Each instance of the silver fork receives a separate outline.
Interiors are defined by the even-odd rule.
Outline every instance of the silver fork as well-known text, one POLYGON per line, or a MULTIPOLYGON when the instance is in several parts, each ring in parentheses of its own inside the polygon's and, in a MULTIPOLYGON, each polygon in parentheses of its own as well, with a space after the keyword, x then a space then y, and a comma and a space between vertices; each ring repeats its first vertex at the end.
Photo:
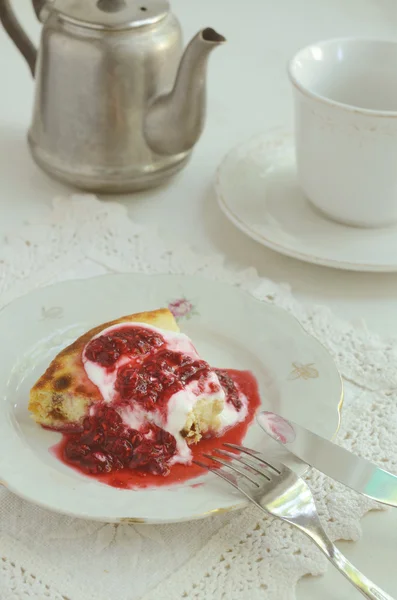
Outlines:
POLYGON ((226 468, 213 468, 199 461, 194 461, 200 466, 210 471, 227 482, 242 493, 253 503, 264 511, 275 517, 294 525, 314 541, 333 565, 367 598, 371 600, 392 600, 394 599, 373 583, 349 562, 330 540, 323 529, 318 515, 313 496, 306 482, 285 465, 265 458, 263 454, 245 447, 232 444, 223 445, 244 454, 244 457, 228 451, 218 449, 214 451, 220 456, 202 455, 226 468))

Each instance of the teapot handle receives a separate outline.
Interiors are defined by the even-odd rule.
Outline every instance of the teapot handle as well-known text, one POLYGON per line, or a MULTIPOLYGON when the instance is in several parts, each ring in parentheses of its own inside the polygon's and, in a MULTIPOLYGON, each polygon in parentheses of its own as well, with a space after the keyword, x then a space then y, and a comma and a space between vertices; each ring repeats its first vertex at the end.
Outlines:
MULTIPOLYGON (((26 60, 33 77, 34 75, 37 55, 37 51, 33 44, 19 23, 10 5, 10 0, 0 0, 0 20, 8 34, 22 54, 26 60)), ((41 10, 46 3, 46 0, 33 0, 33 5, 36 15, 39 17, 41 10)))

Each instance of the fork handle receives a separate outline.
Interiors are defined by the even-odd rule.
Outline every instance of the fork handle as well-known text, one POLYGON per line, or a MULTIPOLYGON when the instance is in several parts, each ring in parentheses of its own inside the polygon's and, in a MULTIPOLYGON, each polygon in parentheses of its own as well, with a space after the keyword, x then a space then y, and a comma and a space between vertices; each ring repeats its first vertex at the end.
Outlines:
POLYGON ((329 560, 361 593, 364 596, 370 600, 394 600, 390 595, 383 591, 375 584, 360 572, 355 566, 350 563, 347 559, 329 539, 322 528, 317 531, 305 529, 301 530, 308 535, 317 545, 323 552, 329 560))

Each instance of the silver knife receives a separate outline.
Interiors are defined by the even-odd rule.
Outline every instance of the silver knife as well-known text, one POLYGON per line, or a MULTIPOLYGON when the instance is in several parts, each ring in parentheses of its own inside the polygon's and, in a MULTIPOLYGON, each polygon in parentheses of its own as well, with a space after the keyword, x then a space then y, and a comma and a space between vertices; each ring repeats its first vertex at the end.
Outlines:
POLYGON ((272 412, 263 411, 257 416, 257 420, 262 429, 296 457, 335 480, 365 496, 384 504, 397 507, 397 477, 391 473, 377 467, 369 461, 359 457, 345 449, 323 438, 299 425, 272 412))

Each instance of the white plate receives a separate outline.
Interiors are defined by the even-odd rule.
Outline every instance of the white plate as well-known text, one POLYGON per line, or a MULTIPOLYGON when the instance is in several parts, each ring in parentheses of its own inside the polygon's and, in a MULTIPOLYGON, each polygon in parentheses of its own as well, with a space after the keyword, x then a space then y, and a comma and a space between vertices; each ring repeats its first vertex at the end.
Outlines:
MULTIPOLYGON (((216 186, 219 204, 223 212, 241 231, 262 244, 280 253, 311 263, 342 269, 371 272, 397 272, 397 226, 377 229, 356 228, 343 225, 328 219, 318 212, 306 199, 297 182, 294 147, 291 133, 274 132, 261 135, 243 144, 229 153, 219 167, 216 186)), ((352 202, 359 202, 358 198, 352 198, 352 202)))
MULTIPOLYGON (((198 278, 163 275, 110 275, 86 280, 67 282, 38 290, 13 302, 0 312, 0 337, 4 343, 0 365, 0 392, 2 416, 0 423, 0 477, 9 489, 25 499, 55 511, 80 517, 110 522, 130 521, 155 523, 188 520, 245 506, 239 494, 212 475, 204 475, 198 480, 204 485, 192 487, 192 482, 159 488, 132 490, 116 489, 81 475, 59 461, 48 451, 59 439, 59 434, 45 430, 35 424, 29 416, 27 408, 29 389, 55 355, 78 336, 93 326, 129 313, 158 308, 179 299, 184 299, 179 306, 181 329, 192 337, 200 353, 214 366, 247 369, 255 374, 259 383, 264 408, 279 412, 329 439, 338 429, 342 389, 340 376, 329 354, 318 342, 305 333, 297 321, 281 309, 258 301, 237 288, 198 278)), ((245 441, 248 446, 265 448, 269 441, 257 425, 251 425, 245 441)))

